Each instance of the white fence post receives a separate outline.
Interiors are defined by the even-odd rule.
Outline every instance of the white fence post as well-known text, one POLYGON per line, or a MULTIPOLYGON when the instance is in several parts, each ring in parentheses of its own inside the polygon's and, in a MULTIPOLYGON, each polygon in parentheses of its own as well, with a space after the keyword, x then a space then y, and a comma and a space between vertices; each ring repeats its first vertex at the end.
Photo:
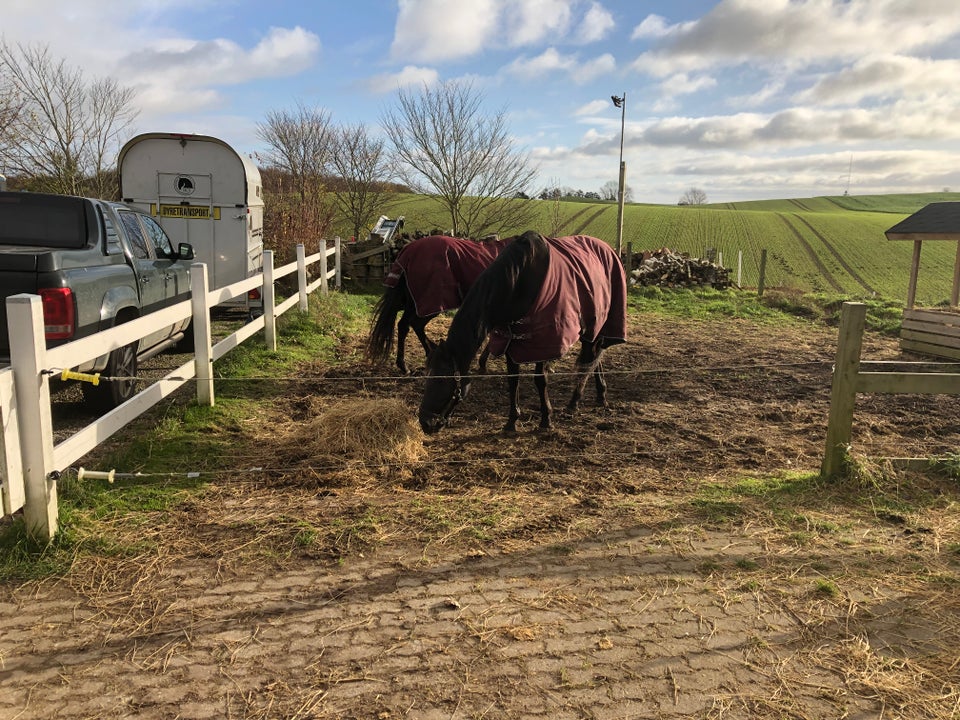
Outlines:
POLYGON ((275 289, 274 282, 274 254, 272 250, 265 250, 263 256, 263 272, 264 278, 262 292, 265 327, 265 344, 270 351, 277 351, 276 325, 275 289))
POLYGON ((20 443, 25 486, 24 518, 27 531, 32 537, 49 542, 55 536, 58 526, 57 482, 47 476, 53 465, 53 440, 48 377, 44 374, 46 359, 46 346, 41 298, 35 295, 19 294, 7 298, 8 329, 10 337, 17 338, 17 343, 11 343, 11 358, 20 424, 20 443))
POLYGON ((305 249, 303 243, 296 245, 298 282, 299 292, 299 310, 306 312, 308 309, 307 284, 306 278, 305 249))
POLYGON ((0 479, 2 483, 0 516, 11 515, 23 507, 25 501, 25 497, 21 456, 19 414, 17 408, 13 372, 10 368, 0 370, 0 426, 0 479))
POLYGON ((342 242, 340 236, 335 236, 335 287, 338 291, 342 289, 342 242))
POLYGON ((320 239, 320 266, 321 282, 320 286, 322 294, 328 294, 329 289, 328 274, 328 254, 327 241, 324 239, 320 239))
POLYGON ((193 263, 191 267, 191 301, 193 330, 194 334, 195 372, 198 403, 212 407, 215 403, 213 381, 212 336, 210 324, 210 312, 207 302, 207 296, 209 291, 206 265, 202 263, 193 263))

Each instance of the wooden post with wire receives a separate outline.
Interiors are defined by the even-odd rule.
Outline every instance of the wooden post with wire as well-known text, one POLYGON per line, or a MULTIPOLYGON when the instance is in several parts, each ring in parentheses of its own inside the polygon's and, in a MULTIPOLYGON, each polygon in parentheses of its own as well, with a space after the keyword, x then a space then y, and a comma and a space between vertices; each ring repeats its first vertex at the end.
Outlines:
POLYGON ((625 122, 626 92, 621 96, 610 96, 615 106, 621 109, 621 124, 620 147, 618 193, 617 241, 617 252, 622 258, 623 252, 623 220, 625 189, 625 185, 626 165, 623 159, 623 153, 625 122))

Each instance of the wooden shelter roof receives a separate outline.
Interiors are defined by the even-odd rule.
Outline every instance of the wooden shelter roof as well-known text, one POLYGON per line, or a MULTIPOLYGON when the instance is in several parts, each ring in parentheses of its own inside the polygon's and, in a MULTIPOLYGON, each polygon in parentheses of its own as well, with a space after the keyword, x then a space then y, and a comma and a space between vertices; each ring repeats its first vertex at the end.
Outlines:
POLYGON ((960 241, 960 202, 939 202, 929 204, 890 228, 885 233, 888 240, 945 240, 960 241))

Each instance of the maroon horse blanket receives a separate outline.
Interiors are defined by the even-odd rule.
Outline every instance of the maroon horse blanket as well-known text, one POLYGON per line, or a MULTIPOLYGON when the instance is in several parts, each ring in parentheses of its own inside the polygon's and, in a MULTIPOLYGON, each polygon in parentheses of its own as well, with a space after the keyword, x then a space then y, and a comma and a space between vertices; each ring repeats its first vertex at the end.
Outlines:
POLYGON ((530 312, 508 328, 498 328, 491 333, 490 350, 495 357, 506 353, 517 363, 545 362, 560 358, 580 339, 590 342, 601 339, 604 347, 626 342, 626 276, 622 263, 614 250, 601 240, 588 236, 580 235, 545 239, 550 249, 549 267, 543 286, 530 312))
POLYGON ((508 241, 500 240, 483 242, 446 236, 434 235, 416 239, 403 248, 391 266, 384 280, 384 285, 396 288, 401 276, 405 276, 408 290, 414 302, 418 317, 428 317, 460 306, 465 295, 481 272, 488 267, 506 245, 508 241))

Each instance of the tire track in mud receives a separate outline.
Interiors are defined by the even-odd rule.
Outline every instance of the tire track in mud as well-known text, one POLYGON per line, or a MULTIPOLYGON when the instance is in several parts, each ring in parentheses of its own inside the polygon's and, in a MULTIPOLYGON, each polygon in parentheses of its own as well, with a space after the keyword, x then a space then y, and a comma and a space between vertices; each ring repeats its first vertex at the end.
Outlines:
POLYGON ((556 232, 559 234, 566 231, 563 229, 592 208, 588 205, 573 214, 569 217, 563 220, 562 224, 556 227, 556 232))
MULTIPOLYGON (((587 218, 585 222, 578 227, 572 234, 577 235, 583 234, 583 231, 602 214, 607 211, 610 207, 602 207, 587 218)), ((582 211, 570 219, 572 220, 585 212, 582 211)))
POLYGON ((870 286, 854 268, 846 261, 835 247, 804 218, 794 213, 797 220, 801 222, 818 238, 846 272, 869 293, 873 294, 877 294, 876 290, 870 286))
POLYGON ((836 280, 810 245, 803 237, 799 231, 783 213, 777 213, 777 215, 789 229, 800 243, 806 253, 821 274, 835 291, 839 293, 843 293, 843 288, 836 280))

